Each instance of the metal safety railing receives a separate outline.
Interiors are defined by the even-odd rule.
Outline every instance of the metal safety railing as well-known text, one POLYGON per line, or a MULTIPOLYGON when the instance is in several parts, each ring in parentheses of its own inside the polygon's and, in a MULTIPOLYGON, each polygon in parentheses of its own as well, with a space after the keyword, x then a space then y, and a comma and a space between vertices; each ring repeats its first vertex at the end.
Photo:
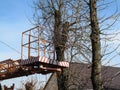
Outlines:
POLYGON ((58 72, 61 71, 62 68, 66 68, 69 67, 69 62, 65 61, 60 61, 56 60, 56 52, 55 52, 53 43, 49 40, 46 40, 48 39, 41 36, 42 33, 40 32, 43 32, 40 26, 37 26, 35 27, 23 32, 22 34, 21 47, 21 58, 18 60, 16 60, 8 59, 0 62, 0 80, 8 79, 10 78, 19 77, 36 73, 40 73, 45 74, 54 72, 58 72))

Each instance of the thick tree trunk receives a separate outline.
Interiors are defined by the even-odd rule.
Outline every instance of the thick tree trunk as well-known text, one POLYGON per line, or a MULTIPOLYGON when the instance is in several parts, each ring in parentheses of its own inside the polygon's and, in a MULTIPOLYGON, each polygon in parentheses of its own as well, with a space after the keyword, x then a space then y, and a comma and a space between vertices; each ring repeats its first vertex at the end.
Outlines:
POLYGON ((100 44, 101 46, 100 41, 100 31, 98 23, 97 14, 96 4, 96 0, 90 0, 90 12, 91 26, 91 36, 92 50, 92 68, 91 77, 93 86, 93 90, 102 90, 102 86, 101 71, 101 48, 100 44))
POLYGON ((57 80, 58 86, 58 90, 69 90, 67 86, 68 86, 68 76, 67 69, 63 69, 62 72, 63 73, 57 73, 57 80))
MULTIPOLYGON (((68 90, 68 86, 67 88, 68 84, 68 76, 67 69, 62 69, 62 71, 60 74, 58 71, 57 76, 58 90, 68 90)), ((65 45, 67 41, 67 37, 64 35, 65 33, 63 29, 62 31, 61 40, 60 46, 59 44, 57 48, 56 47, 57 52, 56 50, 57 58, 57 60, 62 61, 66 60, 64 58, 65 45), (60 49, 57 49, 58 48, 60 49), (64 33, 63 33, 63 32, 64 32, 64 33)), ((67 23, 65 25, 67 28, 67 23)), ((64 28, 64 27, 63 26, 63 28, 64 28)), ((66 30, 67 30, 67 29, 66 28, 66 30)), ((67 34, 66 33, 66 35, 67 35, 67 34)))
MULTIPOLYGON (((56 52, 57 60, 60 61, 64 61, 64 56, 65 46, 68 38, 66 37, 68 36, 69 22, 65 22, 63 25, 61 22, 61 12, 59 10, 55 10, 54 16, 55 20, 54 29, 54 43, 56 52)), ((68 74, 66 69, 63 69, 61 73, 57 73, 57 80, 58 86, 58 90, 68 90, 67 85, 67 79, 68 77, 67 76, 68 74)))
POLYGON ((61 17, 61 12, 59 10, 55 10, 54 13, 55 22, 54 27, 54 37, 53 37, 55 49, 56 51, 57 60, 60 61, 62 60, 64 56, 63 51, 61 45, 61 32, 62 28, 61 17))

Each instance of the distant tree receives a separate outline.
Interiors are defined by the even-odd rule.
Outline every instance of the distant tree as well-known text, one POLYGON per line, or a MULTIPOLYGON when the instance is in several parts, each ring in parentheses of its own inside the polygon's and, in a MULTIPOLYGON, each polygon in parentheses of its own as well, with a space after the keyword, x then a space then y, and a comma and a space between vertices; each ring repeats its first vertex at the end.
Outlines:
POLYGON ((32 82, 27 82, 25 85, 26 90, 34 90, 33 87, 34 89, 34 84, 33 86, 32 82))
POLYGON ((11 87, 6 87, 8 86, 4 85, 4 90, 14 90, 14 85, 15 87, 14 83, 11 87))

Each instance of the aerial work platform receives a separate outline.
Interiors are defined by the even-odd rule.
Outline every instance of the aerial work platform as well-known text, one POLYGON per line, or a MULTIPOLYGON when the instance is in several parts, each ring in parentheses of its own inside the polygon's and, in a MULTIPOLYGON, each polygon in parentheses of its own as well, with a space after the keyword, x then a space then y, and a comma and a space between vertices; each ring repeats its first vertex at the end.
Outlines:
POLYGON ((30 59, 26 59, 21 61, 22 60, 12 60, 10 59, 0 62, 0 80, 2 80, 12 78, 24 76, 26 76, 37 73, 46 74, 54 72, 60 72, 61 70, 61 68, 65 68, 69 67, 69 63, 64 61, 58 61, 60 62, 56 61, 55 63, 55 60, 53 64, 52 61, 47 59, 48 58, 42 57, 31 57, 30 59))
POLYGON ((41 38, 41 30, 40 26, 36 26, 36 27, 26 31, 22 33, 21 51, 21 58, 18 60, 14 60, 10 59, 6 60, 0 62, 0 80, 3 80, 17 77, 26 76, 37 73, 46 74, 56 72, 61 72, 62 70, 62 68, 68 68, 69 66, 69 62, 63 60, 63 61, 56 60, 56 53, 54 49, 53 43, 45 39, 43 34, 41 38))

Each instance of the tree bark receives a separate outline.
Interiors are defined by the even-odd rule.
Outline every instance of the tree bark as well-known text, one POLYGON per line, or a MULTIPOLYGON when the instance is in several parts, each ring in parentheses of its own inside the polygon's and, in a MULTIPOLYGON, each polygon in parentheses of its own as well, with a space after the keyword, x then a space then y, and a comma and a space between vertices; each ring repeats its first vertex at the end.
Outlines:
POLYGON ((96 0, 90 0, 90 13, 91 27, 91 37, 92 51, 92 69, 91 76, 93 88, 93 90, 102 90, 102 86, 101 71, 101 50, 100 35, 100 31, 98 21, 97 15, 96 0))
MULTIPOLYGON (((66 43, 68 39, 67 35, 68 37, 69 27, 69 22, 61 23, 61 12, 59 10, 55 10, 54 15, 55 20, 54 29, 55 29, 54 32, 54 44, 56 52, 57 60, 60 61, 64 61, 64 54, 66 43)), ((57 80, 58 86, 58 90, 68 90, 67 85, 67 80, 68 76, 67 78, 68 72, 67 74, 67 69, 62 69, 62 72, 61 73, 57 73, 57 80)))
MULTIPOLYGON (((64 61, 65 60, 64 56, 64 52, 66 48, 65 45, 66 47, 66 43, 68 39, 69 26, 69 22, 66 22, 64 23, 62 28, 63 28, 61 36, 61 45, 59 46, 60 50, 58 51, 61 53, 56 53, 58 58, 60 59, 58 60, 64 61)), ((67 88, 68 84, 68 70, 66 69, 62 69, 62 73, 57 73, 57 78, 58 76, 57 80, 58 84, 58 90, 68 90, 68 86, 67 88)))

